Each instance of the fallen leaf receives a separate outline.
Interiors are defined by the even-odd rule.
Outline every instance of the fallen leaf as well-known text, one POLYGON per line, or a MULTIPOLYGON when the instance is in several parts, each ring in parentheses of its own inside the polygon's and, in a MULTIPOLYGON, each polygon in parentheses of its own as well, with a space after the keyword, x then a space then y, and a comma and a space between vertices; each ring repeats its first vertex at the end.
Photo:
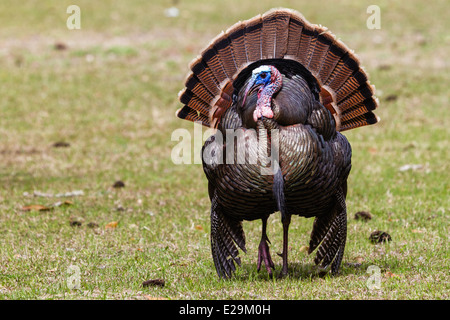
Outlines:
POLYGON ((393 94, 386 96, 385 100, 388 101, 393 101, 397 100, 398 96, 394 94, 393 94))
POLYGON ((118 226, 118 222, 117 221, 113 221, 105 225, 105 229, 114 229, 118 226))
POLYGON ((301 246, 299 250, 299 252, 306 252, 307 253, 309 249, 309 246, 301 246))
POLYGON ((164 10, 164 12, 165 16, 170 18, 174 18, 179 16, 179 12, 180 12, 178 8, 173 6, 173 7, 168 8, 164 10))
POLYGON ((53 194, 40 192, 41 191, 34 191, 33 194, 36 197, 66 197, 79 196, 84 195, 84 192, 81 190, 77 190, 73 191, 64 193, 53 194))
POLYGON ((161 297, 154 297, 147 295, 143 295, 143 297, 147 300, 167 300, 167 298, 161 297))
POLYGON ((399 277, 399 276, 389 271, 386 271, 384 275, 386 276, 384 277, 388 277, 392 278, 395 277, 399 277))
POLYGON ((78 227, 82 225, 82 222, 77 220, 70 220, 70 226, 74 227, 76 226, 78 227))
POLYGON ((113 188, 121 188, 125 187, 125 185, 123 181, 117 180, 119 181, 117 181, 113 184, 113 188))
POLYGON ((38 191, 34 191, 33 194, 33 196, 38 197, 51 197, 55 196, 53 194, 45 193, 38 191))
POLYGON ((93 222, 90 222, 86 225, 90 228, 95 228, 99 226, 97 223, 93 222))
POLYGON ((379 70, 389 70, 393 67, 391 65, 387 64, 380 64, 378 67, 379 70))
POLYGON ((165 285, 165 281, 162 279, 152 279, 143 282, 143 287, 154 286, 164 287, 165 285))
POLYGON ((55 197, 67 197, 80 196, 84 195, 84 192, 81 190, 74 190, 74 191, 63 193, 56 194, 55 197))
POLYGON ((203 229, 204 228, 200 225, 196 225, 195 228, 197 230, 198 230, 202 231, 203 229))
POLYGON ((358 256, 354 259, 357 261, 352 263, 348 262, 344 265, 346 265, 350 267, 358 268, 362 266, 362 262, 364 261, 364 258, 360 256, 358 256))
POLYGON ((380 243, 387 242, 392 240, 390 235, 387 233, 386 232, 377 230, 377 231, 372 232, 369 238, 372 243, 380 243))
POLYGON ((364 211, 358 211, 360 212, 356 212, 354 218, 357 220, 361 220, 365 221, 370 220, 372 219, 372 215, 368 212, 364 211))
POLYGON ((67 49, 67 45, 61 42, 58 42, 54 44, 54 49, 60 51, 65 50, 67 49))
POLYGON ((35 204, 34 205, 30 205, 22 207, 21 210, 24 211, 48 211, 52 209, 52 208, 43 205, 35 204))
POLYGON ((68 206, 73 205, 73 202, 68 200, 64 200, 66 201, 59 201, 51 205, 53 207, 68 206))
POLYGON ((407 164, 402 166, 398 169, 398 170, 402 172, 410 170, 415 171, 423 168, 423 165, 421 164, 407 164))
POLYGON ((407 150, 417 148, 417 143, 415 143, 414 141, 410 143, 404 147, 403 146, 403 150, 407 150))
POLYGON ((54 142, 53 147, 58 148, 65 148, 70 147, 70 144, 66 142, 62 141, 60 141, 55 143, 54 142))
POLYGON ((352 263, 348 262, 344 264, 349 267, 357 268, 361 267, 362 264, 360 263, 352 263))

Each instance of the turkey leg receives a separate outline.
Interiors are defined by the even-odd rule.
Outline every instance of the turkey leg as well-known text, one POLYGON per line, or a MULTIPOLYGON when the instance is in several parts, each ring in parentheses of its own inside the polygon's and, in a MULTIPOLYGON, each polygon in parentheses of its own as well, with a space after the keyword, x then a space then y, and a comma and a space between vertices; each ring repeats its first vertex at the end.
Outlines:
POLYGON ((288 272, 288 231, 291 219, 291 214, 287 214, 282 216, 283 234, 283 250, 281 255, 283 262, 281 274, 281 277, 287 276, 288 272))

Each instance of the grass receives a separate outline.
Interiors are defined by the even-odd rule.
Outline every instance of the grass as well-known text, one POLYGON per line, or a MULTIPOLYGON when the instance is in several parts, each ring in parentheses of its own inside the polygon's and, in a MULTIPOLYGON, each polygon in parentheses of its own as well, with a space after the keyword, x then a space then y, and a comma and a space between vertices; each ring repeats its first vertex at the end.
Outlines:
MULTIPOLYGON (((101 2, 77 1, 82 13, 81 30, 68 30, 66 25, 68 1, 22 1, 20 5, 7 0, 1 3, 0 105, 0 299, 449 299, 448 211, 449 207, 449 119, 447 115, 449 73, 448 54, 449 36, 445 2, 364 2, 346 0, 337 5, 311 2, 300 6, 294 1, 227 2, 226 15, 221 1, 191 1, 178 3, 180 17, 166 18, 163 11, 172 4, 166 1, 101 2), (341 274, 336 277, 318 277, 314 270, 312 258, 301 247, 307 245, 312 221, 294 216, 290 230, 290 276, 281 280, 268 278, 266 272, 256 272, 257 249, 261 227, 259 222, 244 222, 249 252, 242 257, 243 264, 231 281, 218 281, 210 253, 209 234, 209 203, 206 180, 200 165, 173 165, 170 155, 176 142, 171 141, 171 133, 178 128, 193 130, 192 124, 176 119, 173 114, 180 107, 177 96, 188 70, 188 64, 215 35, 232 24, 278 6, 292 7, 302 12, 309 21, 325 25, 358 53, 380 97, 380 124, 345 132, 353 148, 353 166, 349 182, 348 207, 348 238, 341 274), (381 7, 382 29, 373 31, 366 28, 366 8, 371 3, 381 7), (367 268, 372 265, 380 267, 381 289, 367 289, 367 268), (392 236, 392 242, 374 245, 368 239, 371 231, 384 230, 392 236), (80 269, 80 289, 70 289, 67 284, 72 264, 80 269), (22 211, 23 206, 35 204, 50 206, 66 200, 71 202, 48 211, 22 211), (33 196, 42 193, 53 195, 82 189, 83 195, 71 197, 33 196), (354 212, 371 211, 373 219, 366 222, 353 219, 354 212), (165 279, 165 287, 142 287, 143 280, 165 279), (402 171, 398 168, 408 164, 421 164, 419 169, 402 171), (68 148, 54 148, 53 144, 60 141, 70 143, 68 148), (111 187, 117 179, 125 183, 124 189, 111 187), (112 222, 118 222, 115 228, 106 227, 112 222), (66 47, 57 51, 57 43, 66 47)), ((281 250, 281 225, 278 213, 269 220, 268 231, 274 253, 281 250)), ((281 267, 281 259, 274 255, 278 273, 281 267)))

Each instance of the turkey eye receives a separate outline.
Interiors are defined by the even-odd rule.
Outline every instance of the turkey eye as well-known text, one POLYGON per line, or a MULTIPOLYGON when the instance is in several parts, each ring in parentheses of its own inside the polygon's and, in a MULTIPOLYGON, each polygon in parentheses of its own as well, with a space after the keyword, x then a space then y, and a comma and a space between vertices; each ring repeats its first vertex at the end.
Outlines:
POLYGON ((266 73, 263 73, 259 76, 263 79, 267 78, 266 77, 266 73))

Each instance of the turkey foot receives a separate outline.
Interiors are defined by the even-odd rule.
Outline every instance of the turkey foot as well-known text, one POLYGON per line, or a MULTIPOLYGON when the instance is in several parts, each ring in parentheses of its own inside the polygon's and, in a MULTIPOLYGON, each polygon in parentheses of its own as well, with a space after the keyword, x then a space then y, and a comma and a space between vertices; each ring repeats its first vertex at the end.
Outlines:
POLYGON ((274 269, 274 264, 271 258, 271 257, 268 244, 270 242, 267 237, 268 236, 263 236, 259 245, 258 254, 257 269, 259 273, 261 266, 262 262, 264 262, 267 272, 268 272, 270 277, 272 277, 272 269, 274 269))
POLYGON ((266 228, 268 216, 262 219, 263 224, 262 229, 262 235, 258 250, 258 254, 257 269, 259 273, 263 260, 267 271, 268 272, 270 277, 272 277, 272 269, 274 269, 274 264, 271 258, 270 252, 269 248, 268 243, 270 243, 266 233, 266 228))

